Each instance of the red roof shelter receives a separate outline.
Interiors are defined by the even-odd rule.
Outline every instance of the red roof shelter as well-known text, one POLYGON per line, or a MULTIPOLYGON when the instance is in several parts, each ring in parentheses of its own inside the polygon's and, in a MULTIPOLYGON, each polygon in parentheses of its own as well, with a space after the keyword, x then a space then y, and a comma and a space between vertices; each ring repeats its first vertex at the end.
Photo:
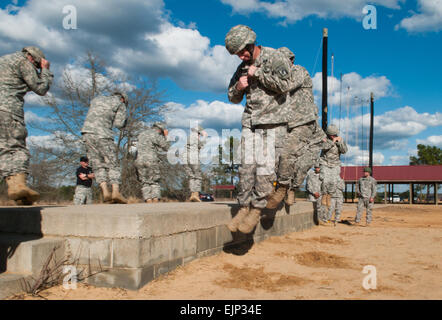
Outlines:
MULTIPOLYGON (((377 180, 378 185, 383 184, 385 185, 384 194, 384 201, 387 202, 387 184, 388 186, 388 199, 392 199, 395 184, 408 184, 410 187, 411 194, 409 198, 409 203, 414 203, 414 184, 433 186, 434 190, 434 203, 437 204, 439 199, 437 190, 442 182, 442 165, 427 165, 411 166, 373 166, 373 172, 372 176, 377 180)), ((353 189, 355 184, 363 175, 363 166, 347 166, 345 167, 341 167, 341 176, 344 180, 346 184, 351 184, 353 189)))

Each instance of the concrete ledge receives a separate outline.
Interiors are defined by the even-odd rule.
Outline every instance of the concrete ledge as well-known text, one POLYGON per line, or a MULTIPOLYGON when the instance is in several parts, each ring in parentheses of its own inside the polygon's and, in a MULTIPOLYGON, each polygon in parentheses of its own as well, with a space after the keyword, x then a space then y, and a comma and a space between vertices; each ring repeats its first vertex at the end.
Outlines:
MULTIPOLYGON (((171 203, 120 205, 102 205, 55 207, 11 208, 0 208, 0 232, 14 233, 18 237, 43 237, 38 244, 41 248, 47 239, 62 239, 64 254, 77 259, 81 265, 94 267, 99 266, 107 270, 87 279, 89 283, 99 286, 120 287, 135 290, 140 288, 153 279, 197 258, 215 254, 222 251, 243 255, 256 243, 269 237, 307 229, 313 227, 313 205, 309 202, 299 202, 289 208, 283 207, 278 210, 264 210, 260 223, 251 235, 229 232, 226 225, 239 209, 235 203, 171 203)), ((18 273, 25 270, 8 260, 8 264, 18 273)), ((28 246, 32 257, 39 247, 28 246)), ((33 273, 39 264, 31 261, 33 273)), ((43 260, 47 258, 40 253, 43 260)))

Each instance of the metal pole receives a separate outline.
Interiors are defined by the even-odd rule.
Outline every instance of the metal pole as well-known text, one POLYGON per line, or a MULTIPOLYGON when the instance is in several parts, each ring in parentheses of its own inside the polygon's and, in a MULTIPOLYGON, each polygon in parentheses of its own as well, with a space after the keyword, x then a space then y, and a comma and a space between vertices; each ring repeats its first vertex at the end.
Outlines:
POLYGON ((322 127, 325 132, 328 125, 328 117, 327 112, 328 114, 327 101, 328 94, 327 83, 327 76, 328 74, 327 65, 328 47, 327 49, 328 39, 328 29, 324 27, 323 32, 323 45, 322 68, 322 127))
POLYGON ((371 168, 372 174, 373 176, 373 137, 374 117, 374 97, 373 93, 371 93, 370 98, 370 128, 369 155, 369 167, 371 168))

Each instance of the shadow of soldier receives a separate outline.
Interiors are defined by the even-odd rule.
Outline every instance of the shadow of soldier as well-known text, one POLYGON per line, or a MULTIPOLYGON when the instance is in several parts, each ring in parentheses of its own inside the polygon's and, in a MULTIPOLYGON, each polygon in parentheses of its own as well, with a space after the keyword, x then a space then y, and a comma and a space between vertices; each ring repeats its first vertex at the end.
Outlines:
POLYGON ((6 272, 8 269, 8 261, 13 257, 21 243, 42 238, 41 221, 42 220, 41 213, 42 207, 2 207, 0 210, 0 273, 6 272))

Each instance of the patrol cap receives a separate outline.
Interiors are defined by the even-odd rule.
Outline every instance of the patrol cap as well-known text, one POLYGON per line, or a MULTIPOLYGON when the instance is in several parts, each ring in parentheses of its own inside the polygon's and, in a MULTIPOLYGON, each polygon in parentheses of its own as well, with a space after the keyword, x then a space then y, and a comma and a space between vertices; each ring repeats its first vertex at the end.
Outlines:
POLYGON ((320 168, 320 164, 319 163, 315 163, 314 168, 320 168))
POLYGON ((33 46, 27 46, 22 49, 22 52, 25 52, 30 54, 34 59, 37 63, 41 63, 41 59, 45 59, 45 55, 43 54, 42 50, 37 47, 33 46))
POLYGON ((364 170, 364 172, 369 172, 371 175, 372 171, 370 167, 365 167, 364 170))
POLYGON ((339 130, 337 126, 333 125, 329 125, 326 130, 326 134, 329 135, 337 135, 339 134, 339 130))
POLYGON ((254 44, 256 40, 256 34, 250 27, 243 25, 236 25, 230 29, 225 38, 225 44, 226 48, 231 55, 236 54, 246 47, 249 44, 254 44))

